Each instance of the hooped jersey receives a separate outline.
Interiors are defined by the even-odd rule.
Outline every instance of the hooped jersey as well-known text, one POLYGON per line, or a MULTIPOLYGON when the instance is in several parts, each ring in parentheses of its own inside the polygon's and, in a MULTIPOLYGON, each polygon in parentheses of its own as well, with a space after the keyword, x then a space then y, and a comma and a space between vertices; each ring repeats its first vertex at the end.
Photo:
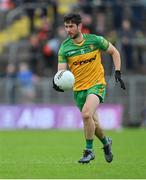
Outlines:
POLYGON ((83 34, 84 40, 79 44, 75 44, 71 38, 68 38, 61 44, 58 56, 58 62, 61 63, 67 63, 70 70, 74 75, 75 77, 74 91, 78 91, 87 89, 97 84, 106 84, 104 76, 104 69, 101 63, 101 50, 106 51, 109 45, 109 42, 101 36, 99 36, 92 34, 83 34))

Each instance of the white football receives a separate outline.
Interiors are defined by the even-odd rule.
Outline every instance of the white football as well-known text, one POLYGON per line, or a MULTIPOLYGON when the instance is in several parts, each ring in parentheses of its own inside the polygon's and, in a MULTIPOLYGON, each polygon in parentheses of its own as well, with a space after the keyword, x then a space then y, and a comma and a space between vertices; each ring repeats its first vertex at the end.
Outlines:
POLYGON ((54 83, 61 89, 65 91, 68 90, 72 89, 74 84, 75 80, 74 76, 71 71, 67 70, 61 70, 57 72, 54 77, 54 83))

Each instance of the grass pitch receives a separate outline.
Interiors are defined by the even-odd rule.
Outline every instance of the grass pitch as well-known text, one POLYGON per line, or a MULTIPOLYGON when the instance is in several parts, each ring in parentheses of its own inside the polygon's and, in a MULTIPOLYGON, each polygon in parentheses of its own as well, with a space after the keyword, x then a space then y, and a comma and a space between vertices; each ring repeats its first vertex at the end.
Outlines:
POLYGON ((106 135, 112 137, 113 141, 113 147, 114 159, 112 163, 106 163, 104 159, 103 152, 101 149, 102 145, 97 139, 94 143, 94 150, 96 154, 96 159, 88 164, 78 164, 77 161, 81 157, 84 146, 84 137, 82 131, 43 130, 0 130, 0 178, 21 178, 34 179, 32 178, 49 179, 100 179, 104 178, 109 179, 121 179, 128 178, 135 179, 146 178, 146 129, 125 129, 119 132, 113 131, 106 131, 106 135))

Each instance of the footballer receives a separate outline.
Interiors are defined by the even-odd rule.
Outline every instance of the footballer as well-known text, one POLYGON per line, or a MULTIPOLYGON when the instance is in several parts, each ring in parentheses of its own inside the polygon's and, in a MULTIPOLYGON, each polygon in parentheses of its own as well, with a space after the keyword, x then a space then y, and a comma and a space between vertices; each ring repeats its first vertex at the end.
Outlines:
MULTIPOLYGON (((94 135, 100 140, 103 145, 103 150, 105 159, 108 163, 112 162, 113 158, 112 147, 112 139, 104 134, 104 132, 99 123, 97 112, 97 109, 101 103, 105 102, 104 101, 106 90, 106 83, 105 79, 104 70, 101 59, 101 52, 103 51, 109 54, 112 58, 114 63, 115 71, 115 80, 121 84, 121 88, 125 89, 125 85, 121 77, 121 60, 119 51, 108 41, 104 37, 93 34, 83 34, 81 30, 82 30, 82 20, 80 14, 74 13, 70 13, 64 16, 64 26, 68 36, 70 36, 64 41, 63 41, 60 47, 58 55, 58 70, 65 70, 69 68, 72 73, 74 74, 75 80, 73 91, 74 91, 74 98, 77 106, 80 110, 82 116, 84 128, 85 144, 83 155, 78 162, 81 163, 88 163, 95 158, 95 154, 93 149, 93 145, 94 135)), ((53 80, 53 88, 58 91, 62 92, 63 90, 58 87, 53 80)))

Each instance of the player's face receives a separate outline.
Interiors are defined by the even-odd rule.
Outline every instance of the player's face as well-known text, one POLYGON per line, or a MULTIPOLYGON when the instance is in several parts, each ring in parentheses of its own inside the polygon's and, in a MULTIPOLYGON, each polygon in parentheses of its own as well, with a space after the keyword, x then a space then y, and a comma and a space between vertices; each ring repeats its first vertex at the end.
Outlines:
POLYGON ((71 23, 65 23, 67 22, 64 23, 65 29, 66 31, 68 36, 69 36, 73 39, 77 38, 78 37, 79 37, 81 31, 81 27, 80 26, 82 25, 77 25, 74 23, 69 22, 71 23))

